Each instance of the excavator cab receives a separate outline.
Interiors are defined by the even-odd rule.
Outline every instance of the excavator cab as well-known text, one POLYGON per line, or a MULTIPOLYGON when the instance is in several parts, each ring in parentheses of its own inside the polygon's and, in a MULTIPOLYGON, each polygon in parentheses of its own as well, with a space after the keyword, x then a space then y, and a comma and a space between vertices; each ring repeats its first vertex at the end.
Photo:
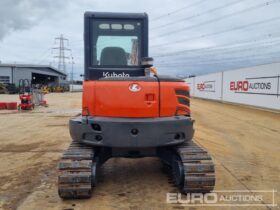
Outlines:
POLYGON ((148 56, 148 18, 147 14, 131 14, 113 13, 85 12, 85 18, 84 38, 85 48, 85 80, 97 80, 103 77, 121 77, 144 76, 144 69, 141 63, 141 59, 148 56))
POLYGON ((61 198, 83 198, 91 196, 92 190, 98 181, 99 167, 110 158, 125 157, 129 158, 150 157, 159 157, 169 168, 175 183, 181 192, 200 192, 204 193, 213 190, 215 182, 214 167, 209 154, 192 140, 194 134, 193 121, 190 114, 190 103, 189 86, 182 80, 174 77, 157 75, 152 67, 151 59, 148 54, 148 18, 146 13, 112 13, 86 12, 84 17, 85 79, 83 87, 82 115, 69 120, 69 126, 72 142, 59 163, 58 192, 61 198))

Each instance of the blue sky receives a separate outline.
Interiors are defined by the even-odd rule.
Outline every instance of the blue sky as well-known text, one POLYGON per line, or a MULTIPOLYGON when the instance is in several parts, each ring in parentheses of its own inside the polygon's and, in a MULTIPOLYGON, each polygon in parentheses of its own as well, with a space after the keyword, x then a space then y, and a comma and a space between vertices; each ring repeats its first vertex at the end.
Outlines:
MULTIPOLYGON (((55 1, 47 0, 0 0, 0 60, 4 63, 15 63, 49 64, 57 66, 57 62, 53 58, 55 52, 50 49, 56 46, 53 39, 61 34, 70 40, 68 48, 72 49, 75 65, 74 63, 75 78, 78 79, 83 70, 83 12, 88 11, 129 12, 147 12, 150 19, 150 56, 154 57, 155 65, 160 73, 164 74, 185 76, 195 74, 200 74, 260 64, 280 61, 280 0, 152 0, 135 1, 131 0, 116 0, 112 1, 106 0, 59 0, 55 1)), ((72 66, 68 64, 68 71, 72 66)))

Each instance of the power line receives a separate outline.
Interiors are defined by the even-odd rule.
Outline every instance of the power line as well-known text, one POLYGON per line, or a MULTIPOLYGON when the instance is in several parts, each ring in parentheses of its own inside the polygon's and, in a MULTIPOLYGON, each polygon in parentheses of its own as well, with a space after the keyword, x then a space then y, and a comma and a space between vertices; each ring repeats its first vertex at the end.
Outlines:
POLYGON ((222 21, 227 18, 240 14, 255 10, 264 7, 269 6, 275 3, 279 3, 280 1, 278 0, 273 0, 253 6, 239 11, 224 15, 220 16, 220 17, 209 20, 206 21, 201 23, 189 26, 182 28, 179 30, 168 31, 167 33, 160 34, 160 36, 157 36, 151 37, 151 39, 160 37, 174 35, 174 33, 176 33, 181 32, 186 30, 195 28, 200 27, 204 25, 219 21, 222 21))
MULTIPOLYGON (((205 51, 219 49, 219 48, 228 47, 239 45, 245 45, 254 44, 259 41, 259 42, 273 38, 280 38, 280 36, 275 36, 273 37, 273 34, 270 33, 260 37, 268 37, 260 40, 256 39, 252 40, 251 39, 247 41, 242 40, 238 40, 223 44, 219 45, 206 47, 200 48, 195 48, 184 50, 177 51, 166 53, 152 55, 155 57, 163 57, 176 56, 182 54, 188 53, 205 51)), ((275 35, 280 35, 280 33, 276 33, 275 35)))
POLYGON ((82 42, 85 40, 81 39, 73 42, 71 42, 71 45, 82 42))
POLYGON ((190 8, 200 4, 204 2, 208 2, 205 0, 201 0, 192 4, 190 4, 180 8, 168 13, 161 15, 151 19, 150 22, 152 21, 156 21, 162 18, 172 15, 188 8, 190 8))
POLYGON ((237 61, 239 62, 245 60, 243 61, 247 61, 247 59, 250 59, 255 57, 263 57, 258 59, 267 59, 271 58, 271 56, 275 55, 279 57, 280 57, 280 54, 278 50, 277 52, 258 54, 251 55, 245 56, 234 57, 230 58, 216 59, 210 60, 214 62, 211 62, 207 61, 203 62, 199 61, 195 61, 191 63, 192 62, 184 62, 166 63, 159 63, 159 65, 178 65, 182 65, 186 66, 191 65, 189 66, 198 65, 205 65, 221 63, 225 63, 237 61), (261 56, 266 56, 264 57, 261 56))
POLYGON ((32 63, 36 61, 40 61, 39 62, 35 62, 39 64, 43 57, 44 58, 45 57, 47 53, 51 50, 51 48, 47 48, 49 49, 44 50, 41 54, 32 60, 31 61, 32 63))
POLYGON ((218 7, 213 8, 201 13, 195 14, 181 19, 164 24, 151 28, 152 30, 161 28, 171 25, 177 24, 183 21, 190 20, 206 14, 214 12, 218 10, 223 9, 227 7, 231 6, 235 4, 239 4, 238 3, 246 1, 247 0, 239 0, 235 1, 237 0, 231 2, 218 7))
POLYGON ((179 66, 159 66, 158 69, 159 73, 162 69, 166 69, 170 70, 171 67, 176 69, 180 68, 180 73, 184 72, 186 73, 187 71, 188 75, 194 75, 192 74, 198 75, 202 73, 206 74, 204 73, 206 68, 208 73, 214 73, 212 72, 222 71, 235 69, 248 67, 253 66, 269 64, 273 63, 278 62, 280 61, 280 57, 279 56, 277 57, 271 57, 270 61, 265 58, 261 59, 252 59, 246 60, 247 62, 245 65, 244 60, 235 62, 219 63, 213 64, 201 65, 183 66, 185 67, 179 66))
MULTIPOLYGON (((258 49, 262 49, 262 50, 266 48, 275 47, 275 46, 280 45, 280 40, 276 40, 267 42, 260 43, 263 45, 254 45, 253 47, 245 48, 233 48, 223 49, 211 50, 204 52, 199 52, 199 55, 195 55, 189 56, 184 54, 180 54, 176 55, 177 57, 179 56, 181 57, 180 59, 188 59, 201 57, 201 55, 206 56, 214 55, 215 56, 219 56, 220 54, 224 55, 228 55, 228 54, 232 55, 232 53, 243 53, 247 51, 254 51, 258 49), (185 56, 183 58, 181 56, 185 56)), ((155 56, 153 57, 162 58, 161 56, 160 56, 155 56)), ((173 56, 175 55, 170 55, 173 56)), ((167 56, 162 56, 165 57, 167 56)))
POLYGON ((200 39, 213 36, 220 34, 223 34, 232 31, 243 29, 249 27, 263 24, 275 21, 280 20, 280 17, 275 17, 273 18, 272 18, 260 21, 255 22, 245 25, 235 27, 226 29, 219 31, 202 35, 198 36, 196 36, 179 40, 173 40, 173 41, 160 44, 151 46, 152 47, 164 47, 168 45, 174 45, 174 43, 178 44, 183 42, 193 40, 200 39))
POLYGON ((220 72, 221 70, 221 67, 223 67, 222 69, 225 70, 229 69, 229 65, 230 67, 230 69, 245 68, 244 67, 255 65, 262 65, 274 63, 280 61, 280 57, 279 56, 275 57, 271 57, 270 61, 269 59, 268 61, 267 58, 240 60, 235 62, 219 63, 215 63, 209 64, 184 66, 182 67, 181 65, 163 66, 157 66, 159 72, 162 69, 171 68, 180 68, 180 72, 182 72, 182 70, 188 71, 189 73, 193 74, 194 72, 197 73, 197 69, 199 69, 203 71, 205 73, 204 69, 205 71, 206 67, 208 71, 210 74, 209 70, 215 68, 214 70, 217 71, 218 68, 220 72), (243 62, 247 61, 247 63, 246 64, 243 62))
POLYGON ((71 51, 70 49, 65 47, 65 43, 64 43, 65 41, 69 42, 69 40, 63 37, 62 33, 60 36, 61 37, 56 37, 54 41, 59 40, 59 47, 55 47, 51 49, 56 50, 60 51, 59 52, 59 54, 52 57, 57 58, 58 58, 58 68, 59 70, 64 72, 65 74, 66 72, 66 64, 65 59, 70 59, 70 57, 69 56, 65 56, 65 51, 71 51))
MULTIPOLYGON (((280 36, 273 37, 273 34, 268 34, 265 36, 269 37, 264 39, 257 41, 259 40, 243 41, 244 40, 235 41, 225 44, 214 46, 202 48, 192 49, 185 50, 172 52, 171 53, 157 54, 152 56, 155 57, 160 58, 164 57, 177 56, 182 56, 186 54, 187 53, 200 53, 198 54, 213 52, 225 51, 225 53, 237 51, 237 52, 242 51, 247 51, 252 49, 259 48, 268 47, 266 46, 257 46, 257 44, 263 45, 268 44, 274 44, 272 43, 277 42, 280 40, 266 41, 272 38, 280 38, 280 36), (253 48, 246 48, 241 49, 242 46, 236 46, 239 45, 251 45, 253 44, 257 47, 253 48), (226 48, 221 48, 223 47, 228 47, 226 48), (233 50, 230 49, 234 49, 236 50, 233 50), (232 51, 226 51, 229 50, 230 50, 232 51), (239 49, 237 49, 235 48, 239 48, 239 49)), ((280 33, 278 33, 274 35, 280 35, 280 33)))
POLYGON ((80 46, 84 45, 83 44, 83 41, 85 40, 78 40, 74 42, 71 42, 71 47, 79 45, 80 46))
POLYGON ((48 55, 44 56, 38 63, 38 64, 42 64, 43 63, 49 59, 48 56, 48 55))
MULTIPOLYGON (((227 60, 228 60, 227 62, 231 62, 231 61, 243 59, 243 61, 245 57, 247 59, 249 58, 262 56, 266 56, 266 57, 262 59, 268 59, 267 56, 278 55, 279 58, 280 54, 279 50, 275 52, 266 53, 256 54, 245 56, 233 57, 229 58, 215 59, 210 60, 214 62, 213 63, 221 62, 225 62, 227 60)), ((185 62, 166 63, 162 62, 158 64, 160 64, 169 66, 170 65, 190 65, 190 62, 187 63, 185 62)), ((191 65, 207 65, 212 63, 212 62, 196 62, 191 65)))
MULTIPOLYGON (((194 69, 202 69, 200 70, 207 68, 208 70, 211 69, 215 68, 215 71, 210 71, 213 72, 217 71, 217 69, 221 69, 220 67, 224 67, 222 68, 223 70, 227 70, 230 68, 227 66, 231 66, 230 69, 236 68, 243 68, 248 66, 257 65, 262 65, 274 63, 280 61, 280 57, 278 56, 274 56, 276 57, 270 57, 269 61, 267 58, 256 58, 258 59, 251 58, 244 60, 245 59, 241 60, 232 62, 220 63, 218 63, 198 64, 191 65, 187 66, 185 65, 182 67, 182 65, 176 65, 166 66, 168 65, 160 66, 162 65, 157 66, 159 69, 160 72, 160 69, 175 67, 179 67, 183 68, 186 71, 189 71, 189 74, 194 71, 194 69), (247 61, 247 65, 244 65, 244 61, 247 61)), ((195 71, 197 74, 197 70, 195 70, 195 71)))

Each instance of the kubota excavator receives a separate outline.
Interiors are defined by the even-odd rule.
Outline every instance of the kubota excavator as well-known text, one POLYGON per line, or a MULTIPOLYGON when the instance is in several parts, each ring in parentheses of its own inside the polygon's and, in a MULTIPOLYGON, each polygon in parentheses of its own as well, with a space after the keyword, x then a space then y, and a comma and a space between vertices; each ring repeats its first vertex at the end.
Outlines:
POLYGON ((64 153, 58 165, 58 193, 61 198, 87 198, 91 196, 94 187, 97 183, 100 166, 112 157, 126 157, 130 158, 158 156, 168 167, 179 190, 184 193, 193 192, 206 193, 213 190, 215 183, 214 166, 210 154, 192 140, 194 132, 192 119, 190 113, 190 98, 188 85, 182 79, 157 75, 153 66, 153 59, 148 56, 148 17, 146 13, 114 13, 86 12, 84 16, 84 44, 85 66, 83 90, 82 115, 70 120, 69 124, 72 141, 69 147, 64 153))

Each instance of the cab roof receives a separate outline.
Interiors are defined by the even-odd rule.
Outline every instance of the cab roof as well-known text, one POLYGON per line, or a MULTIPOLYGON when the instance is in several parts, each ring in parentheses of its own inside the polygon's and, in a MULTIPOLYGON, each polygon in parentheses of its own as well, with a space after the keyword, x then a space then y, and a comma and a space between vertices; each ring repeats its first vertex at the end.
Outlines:
POLYGON ((107 12, 95 12, 87 11, 84 13, 84 17, 87 18, 112 18, 129 19, 148 19, 148 17, 147 13, 125 13, 107 12))

